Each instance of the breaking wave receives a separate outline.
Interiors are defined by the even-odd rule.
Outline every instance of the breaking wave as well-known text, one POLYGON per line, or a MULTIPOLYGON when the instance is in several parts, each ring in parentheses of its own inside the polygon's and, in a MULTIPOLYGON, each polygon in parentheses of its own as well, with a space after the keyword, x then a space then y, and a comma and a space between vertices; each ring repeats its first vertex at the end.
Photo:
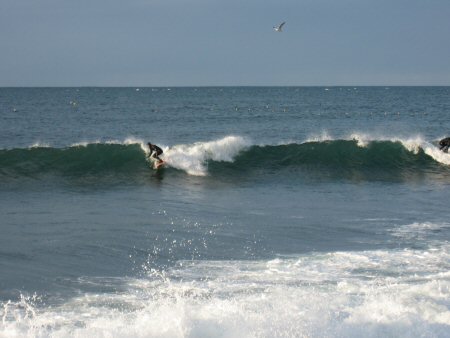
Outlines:
POLYGON ((81 292, 78 296, 49 305, 37 296, 22 296, 19 300, 0 303, 0 337, 84 337, 88 336, 117 337, 302 337, 447 337, 450 326, 450 311, 448 301, 450 296, 449 249, 448 244, 423 250, 408 250, 314 253, 292 257, 281 257, 270 260, 252 261, 179 261, 176 266, 165 271, 150 270, 143 278, 80 277, 73 282, 81 287, 104 287, 113 292, 81 292))
MULTIPOLYGON (((373 140, 357 135, 353 135, 348 139, 312 139, 304 142, 275 145, 253 145, 250 140, 239 136, 229 136, 213 141, 167 146, 163 146, 164 152, 163 157, 166 162, 166 170, 178 170, 194 176, 217 176, 221 177, 229 175, 251 176, 263 174, 269 175, 277 171, 283 170, 304 175, 319 175, 345 178, 351 173, 369 177, 410 174, 436 174, 447 177, 450 173, 450 155, 442 152, 434 145, 419 138, 403 140, 399 139, 373 140)), ((139 176, 149 172, 151 165, 147 159, 148 151, 144 142, 136 139, 129 139, 122 142, 114 141, 106 142, 78 143, 65 148, 54 148, 48 145, 34 145, 28 148, 4 149, 0 151, 0 177, 8 178, 35 177, 52 174, 68 177, 91 176, 139 176)))

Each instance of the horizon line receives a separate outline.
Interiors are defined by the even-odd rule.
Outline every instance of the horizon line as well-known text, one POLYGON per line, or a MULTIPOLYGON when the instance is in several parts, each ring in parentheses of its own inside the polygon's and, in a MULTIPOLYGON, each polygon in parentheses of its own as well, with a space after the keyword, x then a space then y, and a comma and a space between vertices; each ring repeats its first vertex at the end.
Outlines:
POLYGON ((243 88, 258 87, 262 88, 281 87, 308 88, 315 87, 322 88, 327 87, 327 88, 350 87, 420 87, 450 87, 450 84, 444 85, 398 85, 400 84, 392 85, 339 85, 333 84, 335 85, 172 85, 157 85, 153 86, 149 85, 145 85, 141 86, 137 85, 68 85, 55 86, 51 85, 49 86, 45 85, 29 86, 31 85, 19 86, 0 86, 0 89, 13 88, 234 88, 239 87, 243 88))

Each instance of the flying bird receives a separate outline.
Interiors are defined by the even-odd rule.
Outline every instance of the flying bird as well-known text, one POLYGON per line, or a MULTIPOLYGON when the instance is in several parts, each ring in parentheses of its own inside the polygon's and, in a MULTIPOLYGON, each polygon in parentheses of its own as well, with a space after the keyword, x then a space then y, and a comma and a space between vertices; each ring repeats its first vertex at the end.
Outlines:
POLYGON ((273 27, 276 32, 282 32, 282 28, 285 23, 286 22, 282 22, 280 25, 276 26, 273 27))

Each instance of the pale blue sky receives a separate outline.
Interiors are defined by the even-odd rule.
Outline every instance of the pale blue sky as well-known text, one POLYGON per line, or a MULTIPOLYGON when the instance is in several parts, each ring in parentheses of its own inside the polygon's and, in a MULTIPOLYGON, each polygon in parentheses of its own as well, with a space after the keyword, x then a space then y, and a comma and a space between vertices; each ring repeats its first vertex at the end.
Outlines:
POLYGON ((186 86, 231 85, 450 85, 450 0, 440 0, 208 0, 0 0, 0 86, 186 86), (284 33, 275 33, 271 27, 285 20, 284 33))

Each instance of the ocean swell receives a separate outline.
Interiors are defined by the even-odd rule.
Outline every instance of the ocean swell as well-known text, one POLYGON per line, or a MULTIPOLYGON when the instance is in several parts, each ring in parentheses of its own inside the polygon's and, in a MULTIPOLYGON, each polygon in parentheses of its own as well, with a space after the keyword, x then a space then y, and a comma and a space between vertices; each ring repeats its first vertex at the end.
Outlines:
MULTIPOLYGON (((401 140, 397 139, 377 140, 370 140, 354 136, 350 139, 326 140, 310 140, 305 142, 276 145, 262 145, 252 144, 248 139, 238 136, 228 136, 218 140, 176 145, 169 147, 163 145, 164 153, 162 157, 166 163, 165 167, 169 172, 176 169, 189 175, 219 177, 236 176, 252 177, 263 174, 266 178, 276 171, 288 169, 290 173, 306 175, 347 178, 349 173, 370 177, 407 174, 427 175, 431 173, 446 178, 450 173, 450 155, 442 152, 434 145, 419 139, 401 140)), ((102 176, 107 175, 112 176, 138 177, 151 172, 151 164, 147 158, 148 152, 143 142, 138 140, 127 140, 123 142, 108 142, 80 143, 64 148, 43 147, 35 145, 29 148, 21 148, 0 150, 0 178, 41 177, 45 175, 56 175, 66 177, 102 176)))

